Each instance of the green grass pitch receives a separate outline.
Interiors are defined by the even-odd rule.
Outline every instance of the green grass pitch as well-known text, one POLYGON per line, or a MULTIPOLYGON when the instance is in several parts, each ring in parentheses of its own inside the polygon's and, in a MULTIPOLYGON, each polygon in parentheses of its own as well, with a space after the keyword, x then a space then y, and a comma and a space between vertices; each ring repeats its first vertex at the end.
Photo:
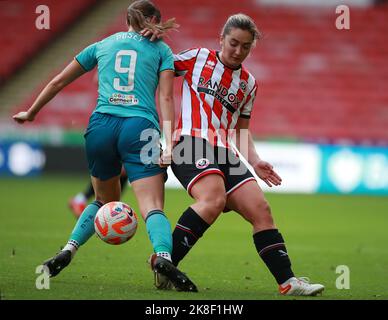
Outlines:
MULTIPOLYGON (((253 244, 250 225, 235 213, 223 214, 196 245, 180 266, 183 271, 187 272, 200 289, 199 294, 160 291, 154 290, 152 274, 146 263, 151 250, 144 223, 140 220, 137 235, 127 243, 119 246, 105 244, 95 236, 80 249, 72 264, 57 277, 50 280, 50 290, 36 288, 37 266, 58 251, 60 246, 65 244, 76 221, 67 208, 68 198, 85 187, 87 176, 45 176, 32 179, 0 179, 0 294, 2 299, 164 299, 239 299, 243 300, 296 299, 279 296, 275 281, 257 254, 253 244)), ((388 197, 321 195, 291 195, 267 194, 277 226, 285 238, 295 273, 299 276, 308 276, 312 281, 325 284, 326 289, 323 295, 312 299, 388 299, 388 197), (350 271, 350 289, 336 289, 337 277, 342 276, 335 269, 342 264, 348 266, 350 271)), ((166 210, 173 226, 181 213, 192 201, 184 190, 166 190, 166 210)), ((122 198, 136 210, 138 206, 129 188, 122 198)))

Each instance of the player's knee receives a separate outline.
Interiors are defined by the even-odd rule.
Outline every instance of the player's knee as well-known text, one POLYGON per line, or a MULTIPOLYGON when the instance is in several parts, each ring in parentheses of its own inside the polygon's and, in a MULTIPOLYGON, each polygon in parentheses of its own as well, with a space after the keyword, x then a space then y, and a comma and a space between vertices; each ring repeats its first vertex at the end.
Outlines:
POLYGON ((255 217, 254 218, 252 222, 255 225, 265 226, 268 227, 272 227, 274 224, 273 218, 271 213, 271 209, 269 203, 264 199, 265 200, 261 201, 257 204, 257 208, 258 214, 253 216, 255 217))
POLYGON ((222 212, 224 209, 226 205, 226 195, 223 194, 218 196, 211 202, 213 202, 215 209, 215 211, 220 212, 222 212))
POLYGON ((260 215, 269 216, 271 216, 271 209, 269 204, 267 200, 263 199, 265 200, 260 201, 257 205, 258 206, 258 210, 260 213, 260 215))
POLYGON ((206 208, 204 208, 208 215, 210 221, 214 221, 220 214, 224 209, 226 204, 226 197, 223 193, 222 195, 217 195, 213 197, 210 197, 202 202, 202 205, 206 208))

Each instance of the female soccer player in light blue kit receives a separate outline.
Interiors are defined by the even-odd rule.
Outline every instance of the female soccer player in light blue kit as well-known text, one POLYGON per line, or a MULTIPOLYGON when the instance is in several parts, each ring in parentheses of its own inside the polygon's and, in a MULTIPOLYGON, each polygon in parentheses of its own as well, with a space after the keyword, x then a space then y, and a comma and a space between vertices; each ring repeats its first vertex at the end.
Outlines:
POLYGON ((166 150, 160 156, 159 137, 159 121, 155 103, 155 95, 158 85, 161 113, 164 121, 174 125, 173 83, 174 75, 174 63, 171 49, 162 41, 152 42, 139 34, 142 29, 149 26, 159 28, 164 31, 176 27, 173 19, 161 24, 161 13, 152 2, 144 0, 134 2, 128 7, 127 22, 129 28, 128 32, 120 32, 91 45, 78 54, 72 62, 46 86, 29 109, 12 116, 18 122, 33 121, 38 112, 64 87, 85 73, 98 66, 99 94, 96 108, 91 117, 85 134, 86 150, 90 174, 97 199, 84 210, 63 250, 45 262, 51 277, 55 276, 70 263, 78 248, 86 242, 94 233, 94 218, 98 210, 104 203, 120 200, 120 187, 119 176, 123 164, 138 202, 139 209, 146 223, 147 231, 155 252, 150 261, 154 272, 161 273, 171 280, 178 291, 197 291, 196 287, 186 275, 178 270, 171 262, 172 241, 171 228, 168 220, 163 211, 164 203, 164 183, 166 175, 166 168, 171 158, 171 130, 165 130, 166 150))

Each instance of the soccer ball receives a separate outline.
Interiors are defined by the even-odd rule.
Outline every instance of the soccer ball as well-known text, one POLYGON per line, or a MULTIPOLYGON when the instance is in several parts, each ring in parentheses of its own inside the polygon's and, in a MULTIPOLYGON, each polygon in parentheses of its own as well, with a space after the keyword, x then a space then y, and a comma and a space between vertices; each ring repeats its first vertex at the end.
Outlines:
POLYGON ((121 244, 129 240, 135 235, 137 228, 137 214, 125 203, 116 201, 107 203, 100 208, 97 213, 94 222, 95 231, 99 238, 107 243, 116 245, 121 244))

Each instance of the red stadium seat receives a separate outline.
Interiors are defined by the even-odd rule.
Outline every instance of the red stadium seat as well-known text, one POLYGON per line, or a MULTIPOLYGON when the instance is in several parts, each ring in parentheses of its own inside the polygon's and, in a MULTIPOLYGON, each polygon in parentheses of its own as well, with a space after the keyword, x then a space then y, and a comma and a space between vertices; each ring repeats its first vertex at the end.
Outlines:
POLYGON ((0 70, 0 83, 7 79, 17 69, 29 60, 31 56, 40 50, 60 33, 84 11, 91 5, 97 1, 95 0, 62 1, 52 0, 46 0, 43 2, 36 0, 31 0, 15 1, 8 0, 4 1, 0 1, 0 50, 2 53, 2 58, 0 70), (48 6, 50 10, 50 30, 38 30, 35 25, 35 21, 39 14, 35 13, 37 6, 42 4, 48 6))

